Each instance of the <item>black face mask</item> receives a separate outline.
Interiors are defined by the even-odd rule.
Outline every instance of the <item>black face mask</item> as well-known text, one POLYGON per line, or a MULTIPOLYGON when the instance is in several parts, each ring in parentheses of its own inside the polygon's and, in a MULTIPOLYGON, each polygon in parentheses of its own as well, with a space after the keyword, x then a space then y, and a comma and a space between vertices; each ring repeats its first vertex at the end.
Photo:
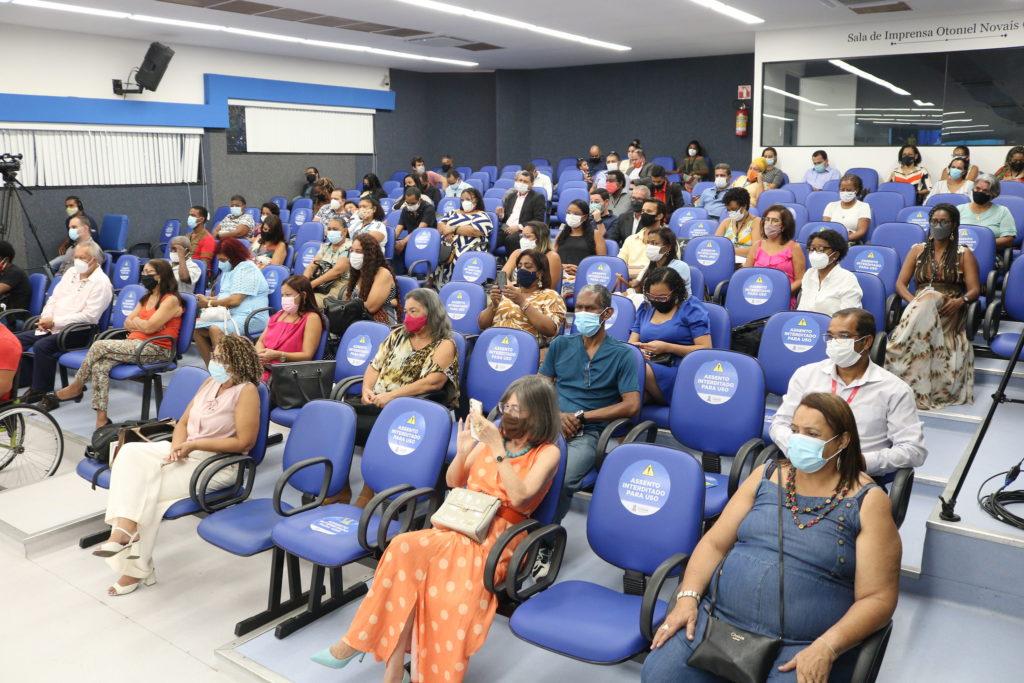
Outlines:
POLYGON ((653 189, 654 188, 658 190, 662 189, 664 187, 665 183, 663 180, 661 183, 652 182, 653 189))
POLYGON ((315 174, 309 173, 308 172, 305 176, 307 183, 311 183, 315 181, 317 179, 316 178, 315 174))
POLYGON ((672 310, 675 305, 673 301, 669 301, 661 302, 651 302, 651 305, 654 310, 660 313, 668 313, 672 310))
POLYGON ((975 190, 972 194, 972 199, 975 204, 980 205, 984 205, 990 202, 992 198, 988 193, 980 191, 975 190))
POLYGON ((601 157, 590 157, 589 161, 590 165, 595 166, 601 163, 601 157))
POLYGON ((1024 161, 1012 161, 1008 164, 1012 170, 1016 172, 1019 172, 1024 169, 1024 161))
POLYGON ((642 210, 643 204, 643 200, 632 200, 631 205, 632 209, 634 213, 638 213, 642 210))
POLYGON ((155 275, 143 274, 140 278, 140 283, 146 290, 151 291, 157 287, 158 283, 157 279, 155 275))
POLYGON ((900 159, 902 165, 908 167, 914 165, 915 161, 915 156, 903 155, 900 159))
POLYGON ((640 217, 640 225, 644 227, 649 227, 653 225, 657 222, 657 216, 651 214, 643 213, 640 217))
POLYGON ((538 273, 520 268, 516 272, 516 282, 520 287, 527 288, 531 286, 537 281, 538 273))
POLYGON ((449 164, 442 164, 441 167, 443 173, 447 173, 453 167, 449 164))

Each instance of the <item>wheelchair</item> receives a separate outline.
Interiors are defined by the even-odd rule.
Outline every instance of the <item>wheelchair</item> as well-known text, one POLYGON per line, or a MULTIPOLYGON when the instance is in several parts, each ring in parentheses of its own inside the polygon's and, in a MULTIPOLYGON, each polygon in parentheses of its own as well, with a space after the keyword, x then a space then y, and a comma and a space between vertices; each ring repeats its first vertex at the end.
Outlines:
POLYGON ((61 464, 64 448, 63 433, 54 419, 48 412, 36 406, 11 401, 0 405, 0 491, 33 483, 53 475, 61 464))

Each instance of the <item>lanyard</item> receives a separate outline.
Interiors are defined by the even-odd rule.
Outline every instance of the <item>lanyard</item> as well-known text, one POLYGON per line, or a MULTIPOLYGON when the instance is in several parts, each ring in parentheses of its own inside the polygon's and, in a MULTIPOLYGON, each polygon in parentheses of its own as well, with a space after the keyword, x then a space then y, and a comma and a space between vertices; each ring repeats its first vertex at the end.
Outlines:
MULTIPOLYGON (((852 404, 852 402, 861 388, 860 386, 855 387, 850 395, 846 400, 847 404, 852 404)), ((837 383, 834 378, 831 383, 831 393, 836 395, 837 391, 837 383)))

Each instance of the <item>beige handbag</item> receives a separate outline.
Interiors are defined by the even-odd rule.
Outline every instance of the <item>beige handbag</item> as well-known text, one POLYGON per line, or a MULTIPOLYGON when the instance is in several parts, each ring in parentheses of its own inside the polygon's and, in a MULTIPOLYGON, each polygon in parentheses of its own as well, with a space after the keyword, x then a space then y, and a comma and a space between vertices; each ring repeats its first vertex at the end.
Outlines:
POLYGON ((432 516, 431 521, 434 527, 456 531, 479 543, 486 539, 493 519, 501 507, 500 499, 487 494, 463 488, 453 488, 441 506, 432 516))

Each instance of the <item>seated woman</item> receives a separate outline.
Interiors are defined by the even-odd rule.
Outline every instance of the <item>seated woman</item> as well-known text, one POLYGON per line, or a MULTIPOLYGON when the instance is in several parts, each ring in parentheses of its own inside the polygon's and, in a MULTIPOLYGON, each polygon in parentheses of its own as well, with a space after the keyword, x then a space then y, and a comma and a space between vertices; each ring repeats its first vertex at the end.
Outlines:
POLYGON ((813 234, 808 243, 809 267, 802 277, 798 309, 816 312, 831 316, 839 310, 850 308, 861 308, 862 290, 855 274, 843 268, 840 263, 849 251, 848 243, 841 234, 833 230, 827 229, 813 234))
POLYGON ((256 351, 265 370, 260 381, 267 382, 270 378, 270 366, 280 363, 308 361, 313 359, 323 333, 323 320, 308 278, 302 275, 292 275, 281 284, 281 311, 270 316, 266 328, 255 344, 256 351))
POLYGON ((969 161, 962 157, 954 157, 945 171, 942 179, 934 184, 928 198, 938 194, 960 194, 972 197, 974 186, 973 180, 967 178, 969 161))
POLYGON ((993 175, 1001 181, 1016 181, 1020 182, 1024 181, 1024 146, 1017 145, 1011 148, 1007 153, 1004 165, 997 169, 993 175))
POLYGON ((785 183, 785 175, 779 166, 778 161, 778 151, 773 147, 768 147, 763 149, 762 156, 765 160, 767 170, 762 174, 764 190, 781 188, 785 183))
POLYGON ((482 196, 476 188, 471 186, 461 192, 461 205, 459 209, 448 212, 438 219, 437 228, 443 242, 451 246, 452 250, 451 258, 447 263, 439 264, 435 273, 435 284, 439 287, 447 283, 451 278, 455 262, 462 254, 472 251, 488 251, 490 234, 494 227, 490 218, 485 210, 482 196))
POLYGON ((96 428, 111 423, 107 414, 110 373, 113 367, 122 364, 135 364, 137 357, 144 363, 155 363, 171 361, 175 358, 178 338, 184 310, 184 302, 179 295, 177 282, 170 264, 162 259, 151 259, 143 266, 140 284, 147 290, 125 320, 124 327, 130 332, 125 340, 98 340, 93 342, 74 379, 69 385, 53 394, 47 394, 38 404, 46 410, 52 410, 61 402, 72 400, 79 402, 90 379, 93 383, 92 407, 96 412, 96 428))
MULTIPOLYGON (((249 251, 241 242, 234 238, 223 238, 218 245, 216 253, 220 269, 220 294, 210 297, 200 294, 196 296, 199 309, 218 307, 225 307, 226 314, 215 320, 197 320, 193 339, 204 362, 209 362, 213 349, 226 334, 243 332, 246 319, 251 312, 268 307, 269 286, 253 260, 249 251)), ((268 317, 267 311, 262 311, 255 315, 249 326, 249 333, 259 332, 265 327, 268 317)))
POLYGON ((537 250, 518 250, 514 264, 516 268, 514 282, 503 288, 496 286, 491 288, 487 307, 478 315, 478 324, 481 330, 491 327, 505 327, 524 331, 534 336, 540 346, 545 347, 561 330, 565 320, 566 308, 564 300, 559 293, 551 289, 552 283, 547 258, 537 250))
POLYGON ((348 227, 348 237, 353 240, 358 235, 366 233, 371 234, 385 249, 387 240, 387 230, 383 221, 385 216, 383 208, 376 198, 364 197, 359 200, 359 207, 356 218, 348 227))
POLYGON ((710 592, 716 595, 714 616, 737 628, 782 639, 782 646, 770 668, 770 680, 849 682, 858 645, 890 620, 898 602, 901 544, 887 494, 867 476, 855 419, 847 402, 833 394, 813 393, 804 396, 794 415, 787 458, 756 468, 731 498, 721 516, 695 547, 678 587, 676 603, 656 632, 641 677, 642 683, 657 683, 724 680, 687 664, 707 630, 710 592), (784 566, 779 566, 779 500, 784 497, 784 566), (785 624, 780 633, 779 572, 784 576, 785 624))
POLYGON ((373 173, 367 173, 363 178, 361 190, 359 197, 361 199, 365 197, 369 197, 378 201, 387 197, 387 192, 383 190, 381 181, 377 175, 373 173))
POLYGON ((732 183, 732 187, 745 189, 748 193, 750 197, 750 205, 756 207, 760 194, 766 189, 763 174, 768 168, 766 160, 762 157, 758 157, 752 161, 748 168, 746 175, 739 177, 732 183))
MULTIPOLYGON (((688 290, 690 289, 690 266, 678 258, 678 241, 673 231, 666 227, 650 228, 645 237, 646 253, 649 263, 639 273, 636 279, 624 284, 637 293, 642 292, 644 279, 658 267, 667 267, 677 272, 683 280, 688 290)), ((621 283, 625 282, 621 276, 617 275, 617 280, 621 283)), ((638 308, 644 301, 634 301, 638 308)), ((695 295, 702 299, 704 293, 700 292, 695 295)))
POLYGON ((802 249, 795 239, 795 221, 791 213, 785 206, 773 205, 766 210, 762 218, 762 228, 765 238, 754 243, 748 253, 744 267, 754 266, 778 269, 786 274, 791 284, 791 308, 795 306, 797 289, 799 290, 805 270, 805 257, 802 249))
MULTIPOLYGON (((966 173, 963 177, 970 181, 975 181, 980 173, 978 166, 972 164, 970 158, 970 151, 968 146, 964 145, 959 145, 953 148, 952 158, 963 158, 967 169, 966 173)), ((944 180, 952 178, 948 166, 943 172, 941 179, 944 180)))
POLYGON ((312 216, 316 216, 324 206, 329 204, 331 195, 337 189, 331 179, 323 177, 316 180, 313 187, 313 199, 312 216))
POLYGON ((314 258, 306 268, 303 275, 310 280, 318 305, 322 306, 324 298, 331 296, 337 298, 347 283, 348 257, 352 242, 348 238, 348 231, 339 219, 329 220, 326 227, 326 241, 321 246, 314 258))
POLYGON ((669 173, 679 174, 682 187, 686 192, 692 192, 695 185, 699 182, 706 180, 710 171, 702 145, 696 140, 692 140, 687 145, 686 153, 680 160, 679 167, 669 173))
MULTIPOLYGON (((188 497, 192 474, 205 459, 220 453, 246 453, 256 444, 259 427, 259 398, 257 389, 262 367, 253 345, 246 338, 229 334, 220 340, 209 363, 210 378, 202 385, 176 425, 170 441, 127 443, 111 463, 110 485, 105 519, 112 529, 109 540, 92 553, 107 559, 107 563, 122 576, 107 590, 110 596, 126 595, 137 589, 141 580, 148 586, 156 582, 152 559, 160 522, 167 509, 178 500, 188 497)), ((230 486, 236 476, 236 467, 228 467, 212 479, 209 490, 230 486)))
POLYGON ((1013 215, 1007 207, 997 204, 993 200, 1001 195, 1001 182, 991 174, 982 174, 977 178, 972 194, 972 201, 958 206, 961 224, 981 226, 990 229, 996 237, 996 246, 1000 251, 1014 245, 1017 228, 1013 215))
POLYGON ((385 258, 380 245, 371 235, 365 233, 356 237, 352 244, 352 249, 348 259, 349 275, 343 299, 350 300, 360 299, 373 320, 392 326, 398 324, 400 297, 395 276, 385 258))
MULTIPOLYGON (((498 405, 503 418, 500 429, 477 412, 466 419, 475 424, 480 441, 474 441, 467 423, 459 422, 456 457, 445 473, 449 487, 463 487, 499 498, 502 505, 491 524, 486 541, 473 543, 459 532, 435 528, 395 536, 379 563, 371 589, 363 600, 346 634, 336 644, 312 656, 313 661, 337 669, 368 653, 386 664, 384 681, 403 681, 406 651, 413 652, 413 681, 463 681, 470 657, 483 645, 497 608, 497 598, 485 588, 483 575, 488 553, 500 535, 513 524, 530 516, 546 495, 559 466, 559 448, 555 445, 560 429, 559 407, 552 383, 542 377, 530 374, 511 383, 498 405)), ((495 579, 503 581, 520 535, 502 556, 495 579)))
POLYGON ((980 297, 980 288, 977 262, 971 250, 959 245, 960 214, 953 205, 941 203, 931 208, 929 215, 929 231, 926 242, 913 246, 905 259, 896 285, 897 293, 909 304, 889 340, 884 367, 905 381, 914 391, 918 408, 924 410, 973 403, 974 349, 965 332, 968 304, 980 297), (917 285, 916 296, 910 292, 909 286, 912 277, 917 285))
POLYGON ((762 219, 749 214, 750 202, 750 193, 744 188, 729 188, 722 197, 723 204, 728 213, 728 217, 721 221, 714 235, 726 237, 733 243, 736 256, 744 258, 749 254, 751 245, 763 238, 762 231, 762 219))
POLYGON ((287 255, 287 244, 281 220, 278 216, 272 214, 265 217, 262 224, 258 226, 256 236, 251 245, 251 249, 257 266, 261 269, 267 265, 283 265, 287 255))
POLYGON ((861 178, 855 174, 848 173, 841 177, 839 187, 840 200, 828 204, 823 211, 822 221, 840 223, 845 227, 848 233, 848 242, 853 243, 862 241, 866 238, 872 217, 871 205, 859 200, 864 187, 861 178))
POLYGON ((668 405, 676 375, 676 366, 682 357, 693 351, 712 348, 709 315, 703 303, 690 295, 688 286, 675 270, 664 266, 652 270, 643 281, 643 293, 645 300, 637 312, 628 342, 638 347, 646 359, 646 399, 662 405, 668 405))
POLYGON ((533 250, 545 255, 547 259, 549 272, 552 276, 552 281, 562 273, 562 262, 550 238, 550 228, 546 223, 539 221, 529 221, 523 225, 519 242, 520 247, 509 255, 502 269, 506 273, 509 282, 515 282, 515 274, 517 269, 518 255, 525 250, 533 250))
POLYGON ((898 165, 889 175, 887 182, 901 182, 910 184, 915 188, 918 204, 922 203, 928 194, 930 184, 928 171, 921 165, 922 157, 917 145, 905 145, 898 151, 898 165))
POLYGON ((567 288, 571 292, 578 265, 586 256, 607 255, 607 250, 604 238, 595 228, 589 210, 589 204, 582 200, 574 200, 567 206, 565 223, 561 226, 555 241, 554 249, 562 262, 563 274, 563 294, 567 288))
POLYGON ((261 221, 270 215, 274 215, 280 217, 280 208, 275 202, 266 202, 261 205, 261 221))
POLYGON ((181 235, 171 238, 169 252, 169 261, 178 284, 179 293, 193 294, 202 276, 202 266, 192 259, 193 253, 190 239, 186 236, 181 235))

